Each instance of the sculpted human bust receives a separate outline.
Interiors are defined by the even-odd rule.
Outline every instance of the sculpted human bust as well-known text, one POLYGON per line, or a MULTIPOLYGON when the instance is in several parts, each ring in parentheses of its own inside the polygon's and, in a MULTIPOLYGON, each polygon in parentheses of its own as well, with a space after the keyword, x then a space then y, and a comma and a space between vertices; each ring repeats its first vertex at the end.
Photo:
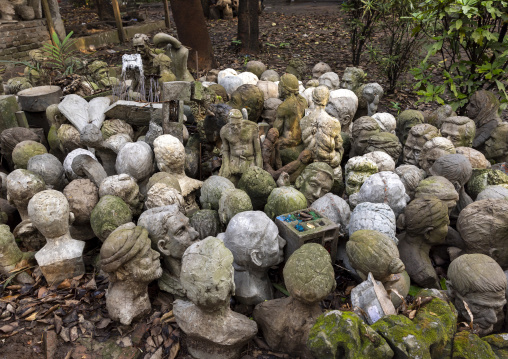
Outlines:
MULTIPOLYGON (((348 228, 350 238, 356 231, 363 230, 374 230, 387 235, 396 245, 399 241, 396 237, 396 219, 393 211, 386 203, 377 203, 363 202, 356 206, 351 215, 348 228)), ((364 279, 367 277, 368 272, 367 272, 364 279)))
POLYGON ((363 116, 354 121, 352 129, 351 138, 351 150, 349 156, 351 157, 364 155, 368 146, 368 141, 370 137, 379 133, 380 129, 379 125, 376 120, 371 117, 367 116, 363 116))
POLYGON ((451 182, 444 177, 440 176, 430 176, 420 181, 415 191, 415 198, 419 198, 427 195, 431 195, 436 197, 447 205, 449 215, 455 207, 459 199, 459 195, 454 186, 451 182))
POLYGON ((359 192, 361 187, 367 178, 374 174, 378 172, 378 167, 375 162, 371 160, 361 156, 356 156, 349 159, 345 167, 345 180, 346 194, 349 195, 359 192))
POLYGON ((373 116, 377 111, 378 106, 379 102, 382 97, 384 92, 382 86, 377 83, 367 83, 363 88, 363 93, 362 91, 363 96, 367 103, 367 116, 373 116))
POLYGON ((476 133, 473 142, 473 147, 480 150, 483 150, 483 146, 490 136, 493 130, 497 127, 501 120, 498 114, 500 103, 496 96, 492 91, 480 90, 473 94, 466 108, 466 115, 475 122, 476 128, 476 133))
POLYGON ((426 172, 416 166, 412 165, 402 165, 397 167, 394 172, 398 175, 405 187, 406 191, 411 200, 414 199, 416 189, 421 181, 426 177, 426 172))
POLYGON ((450 154, 455 154, 456 152, 455 148, 452 142, 446 138, 440 137, 434 137, 423 145, 421 153, 418 161, 420 168, 426 171, 427 174, 430 174, 429 170, 437 159, 445 155, 450 154))
POLYGON ((338 89, 330 92, 330 96, 329 101, 325 108, 327 113, 333 117, 338 119, 341 125, 341 131, 347 134, 351 133, 353 119, 357 111, 358 105, 358 98, 354 92, 346 89, 338 89))
POLYGON ((254 305, 273 298, 272 287, 267 275, 268 268, 283 262, 283 248, 286 242, 279 234, 277 226, 264 212, 256 211, 246 211, 236 215, 230 220, 225 233, 219 235, 228 249, 233 253, 234 259, 236 292, 235 297, 239 302, 248 305, 254 305))
POLYGON ((404 263, 407 271, 411 279, 418 285, 425 288, 439 288, 439 280, 434 268, 429 257, 430 248, 435 245, 444 244, 448 231, 449 221, 447 205, 434 196, 422 196, 410 202, 404 211, 403 217, 399 219, 405 231, 398 236, 400 257, 404 263))
POLYGON ((258 133, 258 128, 254 122, 243 119, 241 111, 232 109, 229 114, 229 122, 221 129, 220 134, 222 141, 222 156, 223 154, 222 164, 219 175, 225 177, 235 184, 238 182, 241 176, 249 167, 256 166, 262 168, 263 162, 260 143, 258 133))
POLYGON ((197 190, 202 186, 202 182, 189 177, 185 173, 185 149, 182 143, 175 137, 171 135, 161 135, 154 140, 154 149, 155 157, 159 170, 170 173, 172 175, 177 179, 181 188, 181 193, 185 200, 186 213, 191 214, 199 209, 195 200, 197 190))
POLYGON ((394 116, 389 113, 374 113, 371 117, 375 119, 378 123, 382 132, 388 132, 393 134, 397 134, 395 133, 396 125, 396 120, 394 116))
POLYGON ((138 226, 142 226, 148 230, 152 245, 161 255, 162 264, 164 269, 162 276, 159 280, 159 285, 161 289, 179 297, 185 297, 185 293, 180 283, 181 261, 183 255, 186 249, 199 239, 199 234, 189 223, 189 219, 180 211, 178 205, 172 205, 153 208, 143 212, 138 221, 138 226))
POLYGON ((336 286, 331 258, 326 249, 317 243, 308 243, 299 248, 291 255, 286 264, 283 271, 284 281, 290 295, 289 297, 262 302, 255 307, 253 314, 254 319, 259 325, 264 337, 271 349, 281 351, 305 359, 314 359, 306 345, 310 330, 321 313, 320 301, 324 299, 336 286))
POLYGON ((150 312, 151 306, 147 290, 148 284, 162 275, 159 258, 159 253, 151 248, 150 240, 147 229, 128 222, 111 233, 102 245, 100 253, 101 257, 101 267, 109 276, 110 283, 106 297, 106 305, 110 317, 124 325, 130 325, 132 321, 150 312))
POLYGON ((384 152, 391 156, 394 162, 398 162, 402 149, 402 145, 401 145, 397 136, 393 134, 386 132, 381 132, 372 136, 368 140, 368 145, 365 151, 365 153, 380 151, 384 152))
POLYGON ((299 93, 299 86, 297 78, 293 75, 289 74, 285 74, 280 78, 279 87, 280 98, 285 100, 278 108, 276 118, 273 125, 279 132, 280 136, 279 141, 280 141, 281 157, 283 165, 297 159, 298 155, 301 151, 301 147, 298 147, 302 142, 302 134, 299 122, 303 118, 305 110, 307 107, 307 101, 299 93), (300 151, 296 150, 300 148, 300 151))
POLYGON ((455 147, 472 147, 474 136, 475 138, 476 129, 474 121, 468 118, 463 116, 454 116, 452 117, 445 118, 442 122, 440 130, 441 136, 448 139, 453 143, 455 147))
POLYGON ((28 213, 33 224, 46 239, 47 244, 34 255, 48 283, 53 284, 58 283, 68 278, 72 278, 84 274, 85 270, 82 255, 85 243, 84 242, 72 239, 69 230, 69 226, 74 219, 73 213, 69 211, 69 205, 67 199, 61 192, 53 190, 45 190, 34 195, 28 205, 28 213))
POLYGON ((406 143, 407 137, 411 128, 416 125, 424 123, 424 118, 423 114, 419 111, 415 110, 405 110, 399 114, 397 118, 397 122, 396 133, 401 143, 406 143))
POLYGON ((173 307, 175 318, 179 326, 187 336, 186 341, 188 351, 194 358, 201 359, 217 358, 232 359, 240 357, 241 350, 245 344, 257 334, 257 324, 245 316, 230 310, 230 298, 235 292, 233 257, 231 251, 226 248, 221 240, 213 237, 209 237, 190 246, 183 255, 181 281, 190 301, 176 300, 173 307))
POLYGON ((464 242, 466 254, 479 253, 487 255, 496 260, 503 269, 508 269, 508 244, 507 240, 508 218, 508 201, 501 199, 487 199, 474 202, 462 210, 457 221, 457 228, 464 242))
POLYGON ((421 153, 423 147, 426 142, 436 137, 440 136, 439 130, 435 127, 431 125, 427 124, 417 124, 410 129, 403 150, 403 163, 418 166, 421 153))
POLYGON ((502 323, 504 318, 504 305, 506 304, 505 293, 507 285, 507 279, 502 269, 493 259, 486 255, 480 254, 465 254, 453 260, 448 269, 446 285, 448 294, 453 301, 460 317, 464 318, 468 323, 472 322, 479 335, 482 336, 489 334, 496 329, 500 329, 502 323), (464 303, 467 303, 467 309, 464 303))
POLYGON ((508 162, 508 123, 503 122, 498 125, 492 132, 489 139, 485 143, 485 156, 488 160, 492 160, 496 163, 508 162))
POLYGON ((27 209, 28 204, 31 198, 37 193, 45 190, 45 183, 42 177, 24 169, 18 169, 11 172, 7 177, 7 200, 15 206, 19 213, 22 221, 29 220, 29 217, 27 209))
POLYGON ((334 169, 335 177, 341 180, 342 176, 340 165, 344 150, 342 146, 341 127, 340 123, 337 119, 332 117, 325 111, 325 107, 328 102, 329 96, 329 91, 327 87, 323 86, 318 86, 313 93, 313 100, 315 107, 311 112, 300 121, 300 125, 302 132, 302 139, 307 149, 311 151, 313 157, 316 162, 324 162, 330 165, 334 169))
POLYGON ((326 194, 331 191, 335 177, 333 170, 329 165, 323 162, 314 162, 306 167, 299 177, 296 179, 295 186, 306 198, 309 205, 326 194))

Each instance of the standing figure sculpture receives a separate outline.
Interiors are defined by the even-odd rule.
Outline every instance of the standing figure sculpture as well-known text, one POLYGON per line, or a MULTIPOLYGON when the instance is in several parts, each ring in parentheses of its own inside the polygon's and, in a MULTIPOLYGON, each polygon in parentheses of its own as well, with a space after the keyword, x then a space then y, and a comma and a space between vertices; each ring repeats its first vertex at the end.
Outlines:
POLYGON ((260 142, 258 134, 258 128, 254 122, 243 119, 242 113, 238 110, 230 110, 229 117, 229 122, 221 129, 220 134, 222 141, 222 153, 223 155, 222 164, 219 175, 229 179, 235 184, 237 183, 244 172, 251 166, 255 166, 263 168, 263 161, 260 142))

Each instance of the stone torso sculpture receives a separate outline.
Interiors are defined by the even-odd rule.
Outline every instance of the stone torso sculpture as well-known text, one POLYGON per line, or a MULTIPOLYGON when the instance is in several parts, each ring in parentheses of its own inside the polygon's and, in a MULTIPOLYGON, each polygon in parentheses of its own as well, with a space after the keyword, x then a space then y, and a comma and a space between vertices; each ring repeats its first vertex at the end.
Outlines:
POLYGON ((447 205, 434 196, 423 196, 414 200, 408 204, 401 219, 405 232, 399 235, 399 248, 400 256, 412 281, 421 287, 439 288, 439 280, 429 257, 430 248, 434 245, 444 244, 448 231, 449 220, 447 205))
POLYGON ((332 117, 325 111, 325 107, 328 102, 329 94, 329 90, 324 86, 318 86, 313 93, 313 100, 315 107, 311 112, 300 121, 300 125, 302 132, 302 139, 307 149, 311 151, 315 162, 325 162, 331 166, 336 174, 335 177, 341 179, 341 172, 340 165, 344 151, 342 146, 341 127, 340 123, 337 119, 332 117))
POLYGON ((33 224, 46 239, 47 243, 41 250, 36 253, 35 257, 48 283, 54 284, 63 281, 64 279, 71 278, 84 274, 85 270, 82 255, 85 243, 84 242, 72 239, 69 230, 69 225, 74 219, 73 213, 69 211, 69 205, 65 196, 60 192, 53 190, 48 190, 37 193, 31 200, 28 205, 28 213, 33 224))
POLYGON ((465 254, 452 261, 448 269, 448 278, 447 283, 448 293, 459 313, 459 316, 463 318, 468 322, 472 322, 474 327, 480 336, 486 335, 497 329, 500 329, 504 318, 504 314, 503 310, 506 303, 505 294, 507 286, 507 280, 505 275, 499 265, 491 258, 482 254, 465 254))
POLYGON ((298 94, 299 88, 298 81, 294 75, 286 74, 281 77, 279 84, 279 93, 284 100, 277 110, 277 115, 273 127, 279 131, 280 139, 281 156, 283 164, 288 163, 296 159, 301 151, 302 135, 300 124, 300 120, 304 117, 304 112, 307 107, 307 101, 302 96, 298 94))
POLYGON ((325 298, 336 286, 329 253, 321 245, 314 243, 304 245, 293 253, 284 267, 284 281, 291 297, 268 301, 258 304, 255 308, 253 314, 254 319, 259 325, 264 337, 271 349, 285 352, 303 359, 314 358, 306 346, 309 332, 315 321, 321 313, 319 302, 325 298))
POLYGON ((239 358, 241 350, 245 344, 257 334, 257 324, 241 314, 232 311, 229 305, 231 296, 235 291, 233 260, 233 255, 218 238, 209 237, 204 240, 194 244, 186 250, 182 259, 182 270, 181 281, 190 301, 176 300, 173 307, 175 318, 179 326, 187 336, 187 347, 190 354, 196 359, 208 359, 213 358, 232 359, 239 358))
POLYGON ((271 284, 267 274, 268 268, 283 262, 283 248, 286 242, 279 234, 276 226, 265 213, 258 211, 247 211, 235 215, 230 221, 224 234, 219 235, 227 248, 231 250, 235 259, 234 265, 235 269, 235 283, 236 287, 235 298, 240 302, 247 305, 254 305, 266 300, 272 299, 273 295, 271 284))
POLYGON ((178 297, 185 297, 185 292, 180 284, 181 262, 182 257, 186 249, 199 239, 197 231, 189 225, 189 220, 179 209, 177 205, 167 205, 169 206, 158 207, 147 210, 140 217, 137 224, 148 230, 152 245, 162 256, 163 270, 162 276, 159 280, 159 285, 161 289, 170 293, 178 297))
POLYGON ((223 160, 219 175, 229 179, 234 183, 237 183, 243 173, 251 166, 263 167, 263 162, 257 126, 253 122, 243 119, 241 112, 238 110, 231 110, 229 116, 229 123, 222 127, 220 134, 222 141, 222 148, 223 160))

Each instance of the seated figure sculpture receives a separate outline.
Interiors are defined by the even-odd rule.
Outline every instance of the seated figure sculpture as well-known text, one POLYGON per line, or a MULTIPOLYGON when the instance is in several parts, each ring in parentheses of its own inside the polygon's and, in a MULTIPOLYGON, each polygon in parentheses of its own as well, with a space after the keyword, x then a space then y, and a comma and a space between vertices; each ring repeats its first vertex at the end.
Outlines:
POLYGON ((363 96, 367 103, 367 116, 373 116, 377 111, 378 106, 379 102, 382 97, 384 92, 382 86, 377 83, 367 83, 363 88, 363 93, 362 91, 363 96))
POLYGON ((484 152, 487 159, 499 163, 508 162, 508 124, 504 122, 498 125, 491 133, 490 138, 486 141, 484 146, 485 150, 484 152))
POLYGON ((361 187, 367 178, 374 174, 378 172, 378 167, 375 162, 371 160, 361 156, 356 156, 349 159, 345 167, 345 180, 346 194, 349 196, 355 193, 359 192, 361 187))
POLYGON ((299 93, 299 86, 297 78, 293 75, 289 74, 285 74, 280 78, 279 87, 280 98, 284 100, 282 104, 278 107, 276 118, 273 125, 279 132, 279 137, 282 163, 286 164, 297 159, 298 155, 303 148, 302 141, 302 134, 300 126, 300 121, 304 116, 305 109, 307 108, 307 101, 299 93))
POLYGON ((360 156, 366 153, 366 150, 368 146, 368 141, 370 137, 379 133, 380 131, 380 127, 376 120, 371 117, 365 116, 361 117, 354 121, 351 133, 351 150, 349 154, 350 158, 356 156, 360 156))
POLYGON ((410 129, 403 149, 403 163, 406 164, 418 166, 421 153, 423 147, 425 143, 435 137, 439 137, 440 135, 439 130, 435 127, 431 125, 427 124, 417 124, 410 129))
POLYGON ((190 215, 199 209, 195 199, 196 193, 202 185, 202 182, 189 177, 185 173, 185 149, 182 143, 175 137, 171 135, 160 135, 154 142, 154 149, 155 157, 159 170, 170 173, 172 175, 177 179, 181 188, 181 194, 185 200, 186 213, 190 215))
POLYGON ((463 116, 454 116, 452 117, 445 118, 442 122, 440 130, 441 136, 448 139, 453 143, 455 147, 472 147, 474 137, 475 137, 476 130, 474 121, 468 118, 463 116))
POLYGON ((109 276, 110 283, 106 297, 106 306, 110 317, 124 325, 130 325, 133 320, 149 313, 151 308, 147 290, 148 284, 162 275, 162 271, 159 259, 159 253, 151 248, 148 232, 144 227, 136 226, 132 223, 128 223, 119 227, 108 236, 101 248, 101 267, 109 276))
POLYGON ((486 255, 480 254, 465 254, 453 260, 448 269, 448 279, 446 282, 448 294, 453 301, 460 317, 473 324, 473 328, 477 331, 478 335, 482 336, 487 335, 497 329, 501 329, 504 317, 503 309, 506 302, 505 293, 507 286, 507 280, 505 275, 500 267, 493 259, 486 255))
POLYGON ((329 96, 329 91, 327 87, 323 86, 318 86, 313 93, 313 100, 315 107, 311 112, 300 121, 300 125, 302 133, 302 139, 307 149, 311 151, 314 161, 328 163, 334 170, 334 179, 338 181, 342 181, 342 171, 340 166, 344 150, 342 146, 341 127, 340 123, 337 119, 332 117, 325 111, 325 107, 328 102, 329 96))
POLYGON ((34 255, 48 284, 52 284, 59 283, 68 278, 72 278, 84 274, 85 270, 82 255, 85 243, 71 238, 69 230, 69 226, 74 219, 74 215, 69 210, 69 204, 66 198, 61 192, 53 190, 45 190, 34 195, 28 205, 28 213, 33 224, 46 239, 47 244, 34 255))
POLYGON ((180 282, 181 266, 181 259, 186 249, 199 239, 199 235, 197 231, 189 225, 189 219, 179 210, 178 205, 167 205, 169 206, 158 207, 147 210, 140 217, 137 224, 148 230, 152 245, 161 255, 163 272, 158 282, 161 289, 178 297, 185 297, 185 292, 180 282))
POLYGON ((477 149, 483 152, 485 142, 489 139, 493 131, 501 122, 498 112, 500 103, 496 96, 492 91, 480 90, 473 94, 466 108, 467 117, 473 120, 476 126, 476 133, 473 142, 473 148, 477 149))
POLYGON ((422 124, 424 121, 424 117, 421 111, 414 110, 405 110, 399 114, 397 118, 397 122, 396 133, 401 143, 406 143, 407 138, 409 134, 410 129, 414 126, 418 124, 422 124))
POLYGON ((487 255, 494 259, 504 270, 508 269, 508 244, 506 235, 508 227, 508 201, 501 199, 487 199, 474 202, 462 210, 457 221, 457 229, 463 239, 465 246, 465 252, 469 254, 478 253, 487 255))
POLYGON ((421 153, 418 161, 420 168, 426 171, 427 174, 430 175, 430 169, 436 160, 441 157, 448 154, 455 154, 456 152, 455 148, 452 142, 446 138, 440 137, 434 137, 423 145, 421 153))
POLYGON ((306 198, 309 205, 318 199, 331 191, 335 178, 334 170, 327 164, 323 162, 314 162, 306 167, 299 177, 296 179, 295 186, 306 198))
POLYGON ((405 209, 403 216, 399 219, 405 231, 398 236, 400 257, 404 263, 407 271, 412 281, 418 285, 425 288, 439 288, 439 279, 429 257, 430 248, 435 245, 444 244, 448 231, 449 221, 447 205, 434 196, 424 196, 411 201, 405 209))
POLYGON ((181 281, 190 301, 178 300, 174 301, 173 311, 178 325, 187 336, 186 341, 188 351, 193 358, 202 359, 216 358, 231 359, 239 358, 243 346, 257 334, 257 324, 245 316, 230 310, 230 298, 235 292, 233 257, 231 251, 226 248, 221 240, 213 237, 209 237, 190 246, 185 252, 182 259, 182 270, 181 281))
POLYGON ((233 184, 237 184, 241 176, 250 167, 255 166, 263 168, 263 161, 260 142, 258 134, 258 128, 254 122, 244 119, 240 110, 232 109, 228 115, 229 122, 220 131, 220 136, 222 140, 222 153, 223 155, 222 164, 219 175, 229 179, 233 184))
POLYGON ((317 318, 321 313, 320 301, 324 299, 336 286, 332 264, 330 256, 324 247, 315 243, 307 243, 294 252, 288 260, 283 271, 285 285, 290 293, 289 297, 262 302, 255 307, 253 314, 254 319, 259 325, 264 337, 271 349, 284 352, 305 359, 314 359, 306 345, 309 333, 317 318))
POLYGON ((235 298, 241 303, 248 305, 254 305, 273 298, 272 287, 267 275, 267 269, 283 262, 283 248, 287 242, 279 234, 277 226, 264 212, 256 211, 247 211, 236 214, 230 221, 225 233, 219 234, 219 239, 223 240, 225 246, 233 253, 234 259, 235 274, 234 278, 236 287, 235 298))
POLYGON ((154 44, 157 48, 164 48, 167 56, 171 59, 171 70, 176 77, 176 80, 181 81, 194 81, 194 79, 189 71, 187 67, 187 63, 189 51, 180 41, 173 37, 167 34, 163 33, 159 33, 154 36, 153 40, 154 44))

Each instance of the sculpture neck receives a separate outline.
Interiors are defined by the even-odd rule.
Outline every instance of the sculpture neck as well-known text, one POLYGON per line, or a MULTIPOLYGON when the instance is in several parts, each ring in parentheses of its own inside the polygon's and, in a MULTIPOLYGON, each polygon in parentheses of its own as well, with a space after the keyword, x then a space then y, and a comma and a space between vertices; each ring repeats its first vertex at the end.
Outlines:
POLYGON ((64 235, 55 237, 46 237, 47 243, 50 244, 59 244, 73 239, 70 234, 69 230, 67 230, 67 231, 64 235))
POLYGON ((164 259, 164 264, 167 269, 174 275, 178 277, 180 276, 182 262, 181 264, 181 259, 177 259, 169 256, 165 256, 164 259))
POLYGON ((120 295, 120 292, 122 297, 126 302, 133 302, 140 299, 143 300, 147 297, 147 283, 145 282, 135 281, 129 280, 127 281, 120 281, 110 282, 110 286, 108 291, 108 295, 111 296, 116 292, 115 296, 116 295, 120 295))

